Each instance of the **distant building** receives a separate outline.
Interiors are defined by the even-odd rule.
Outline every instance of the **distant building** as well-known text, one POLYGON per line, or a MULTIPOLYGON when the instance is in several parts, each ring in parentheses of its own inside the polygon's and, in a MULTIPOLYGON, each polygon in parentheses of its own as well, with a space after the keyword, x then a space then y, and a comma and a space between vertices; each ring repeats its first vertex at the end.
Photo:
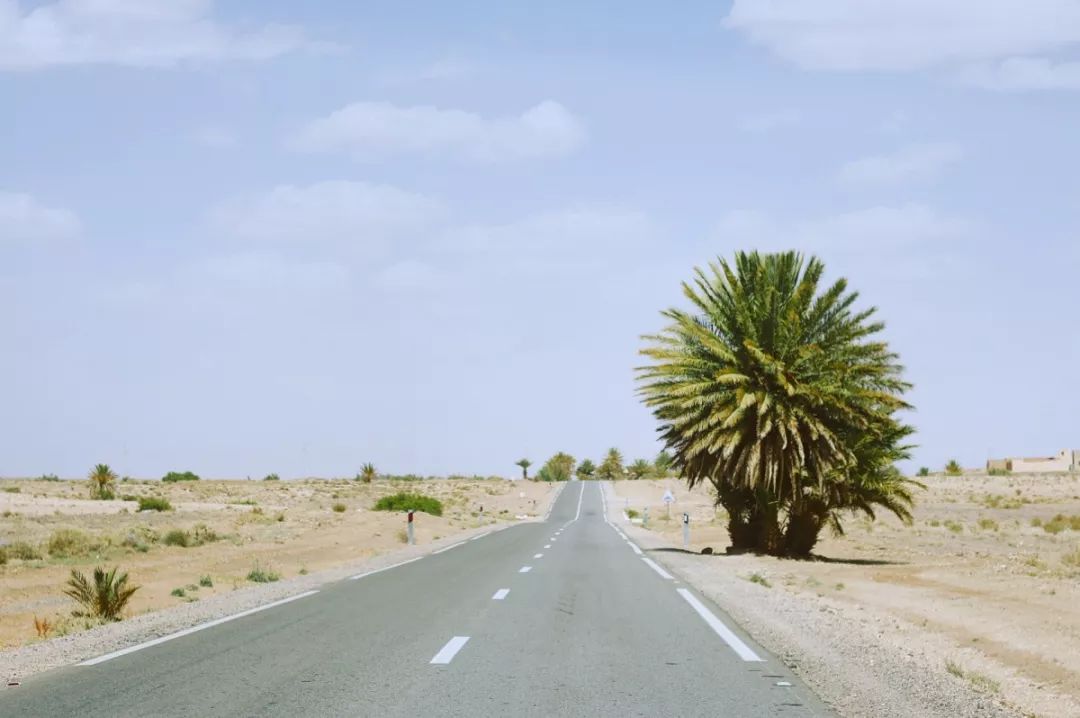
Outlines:
POLYGON ((1060 450, 1056 456, 1044 457, 991 459, 987 461, 987 471, 1007 471, 1015 473, 1054 473, 1074 471, 1080 471, 1080 450, 1060 450))

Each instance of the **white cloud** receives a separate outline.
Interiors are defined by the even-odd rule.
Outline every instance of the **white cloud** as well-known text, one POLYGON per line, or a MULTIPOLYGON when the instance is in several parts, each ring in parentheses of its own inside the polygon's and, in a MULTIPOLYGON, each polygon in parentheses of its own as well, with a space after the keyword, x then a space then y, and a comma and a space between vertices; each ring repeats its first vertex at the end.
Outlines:
POLYGON ((394 153, 442 153, 480 161, 495 161, 566 155, 580 147, 585 139, 585 128, 577 118, 557 102, 545 101, 515 117, 489 118, 457 109, 442 109, 431 106, 402 107, 382 102, 362 102, 354 103, 310 123, 301 131, 294 144, 299 149, 315 152, 349 152, 359 160, 394 153))
POLYGON ((898 206, 880 206, 823 217, 793 221, 782 220, 767 214, 749 211, 730 212, 719 220, 717 237, 729 246, 733 243, 747 249, 775 250, 794 249, 806 251, 863 253, 872 256, 881 252, 952 241, 970 236, 974 224, 965 219, 942 214, 931 208, 916 204, 898 206))
POLYGON ((1015 56, 1057 51, 1080 41, 1080 3, 1068 0, 736 0, 724 23, 780 56, 804 68, 847 71, 872 70, 912 70, 951 65, 957 66, 1015 56))
POLYGON ((1002 91, 1051 90, 1080 90, 1080 62, 1058 62, 1042 57, 1012 57, 995 64, 976 65, 967 68, 960 73, 960 79, 965 82, 990 89, 1002 91))
POLYGON ((0 191, 0 244, 8 242, 36 242, 69 239, 78 235, 81 230, 80 221, 74 213, 66 209, 46 206, 30 195, 0 191))
POLYGON ((241 240, 288 245, 334 244, 358 248, 378 249, 394 238, 410 234, 430 225, 441 217, 444 209, 439 201, 389 186, 347 181, 327 181, 305 186, 282 185, 260 195, 228 203, 211 213, 211 223, 221 233, 241 240))
POLYGON ((31 70, 63 65, 102 64, 144 67, 172 66, 184 62, 200 62, 224 60, 262 60, 296 49, 305 43, 300 29, 288 26, 268 25, 247 30, 226 27, 212 19, 213 0, 60 0, 24 10, 17 0, 0 0, 0 70, 31 70))
POLYGON ((956 162, 961 158, 963 153, 958 146, 946 143, 911 145, 892 153, 865 157, 848 162, 840 169, 839 179, 846 184, 855 185, 881 185, 928 179, 938 176, 947 166, 956 162))

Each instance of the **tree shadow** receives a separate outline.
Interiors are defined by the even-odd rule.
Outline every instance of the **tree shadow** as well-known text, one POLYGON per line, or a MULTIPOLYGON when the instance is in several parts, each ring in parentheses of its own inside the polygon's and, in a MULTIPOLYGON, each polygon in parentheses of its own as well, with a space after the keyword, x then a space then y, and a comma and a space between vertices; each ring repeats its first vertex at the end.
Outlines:
MULTIPOLYGON (((802 562, 817 562, 833 564, 863 566, 897 566, 910 565, 905 561, 897 561, 882 559, 860 558, 835 558, 813 554, 805 558, 797 557, 784 557, 784 560, 802 562)), ((696 551, 674 547, 658 547, 660 548, 644 549, 647 553, 679 553, 689 555, 705 557, 726 557, 744 555, 757 555, 763 556, 767 554, 757 554, 751 551, 729 553, 722 551, 706 554, 696 551)))

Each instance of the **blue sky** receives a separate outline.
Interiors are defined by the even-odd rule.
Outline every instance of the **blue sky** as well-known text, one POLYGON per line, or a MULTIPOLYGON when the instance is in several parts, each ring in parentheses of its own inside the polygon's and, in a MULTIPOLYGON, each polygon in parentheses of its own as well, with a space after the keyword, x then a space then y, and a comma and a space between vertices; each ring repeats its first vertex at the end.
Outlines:
POLYGON ((1080 444, 1074 376, 1080 356, 1080 174, 1080 4, 1072 0, 887 1, 815 0, 655 3, 347 2, 305 3, 191 0, 0 2, 0 475, 80 474, 99 460, 135 477, 188 468, 206 476, 351 475, 364 460, 397 473, 510 473, 521 455, 538 461, 560 449, 595 459, 613 444, 630 457, 655 455, 654 422, 633 394, 639 336, 660 328, 659 310, 682 301, 678 285, 695 266, 740 249, 796 248, 822 257, 833 276, 846 276, 888 323, 887 336, 909 370, 919 445, 912 465, 981 464, 989 454, 1047 454, 1080 444))

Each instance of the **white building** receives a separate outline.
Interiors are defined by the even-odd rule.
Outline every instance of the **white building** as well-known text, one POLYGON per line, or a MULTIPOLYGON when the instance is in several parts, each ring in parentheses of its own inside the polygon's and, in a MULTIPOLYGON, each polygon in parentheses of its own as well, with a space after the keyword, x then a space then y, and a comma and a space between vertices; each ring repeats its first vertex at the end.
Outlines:
POLYGON ((1005 470, 1015 473, 1057 473, 1073 471, 1080 471, 1080 450, 1060 450, 1056 456, 1046 457, 1008 458, 987 461, 987 470, 1005 470))

